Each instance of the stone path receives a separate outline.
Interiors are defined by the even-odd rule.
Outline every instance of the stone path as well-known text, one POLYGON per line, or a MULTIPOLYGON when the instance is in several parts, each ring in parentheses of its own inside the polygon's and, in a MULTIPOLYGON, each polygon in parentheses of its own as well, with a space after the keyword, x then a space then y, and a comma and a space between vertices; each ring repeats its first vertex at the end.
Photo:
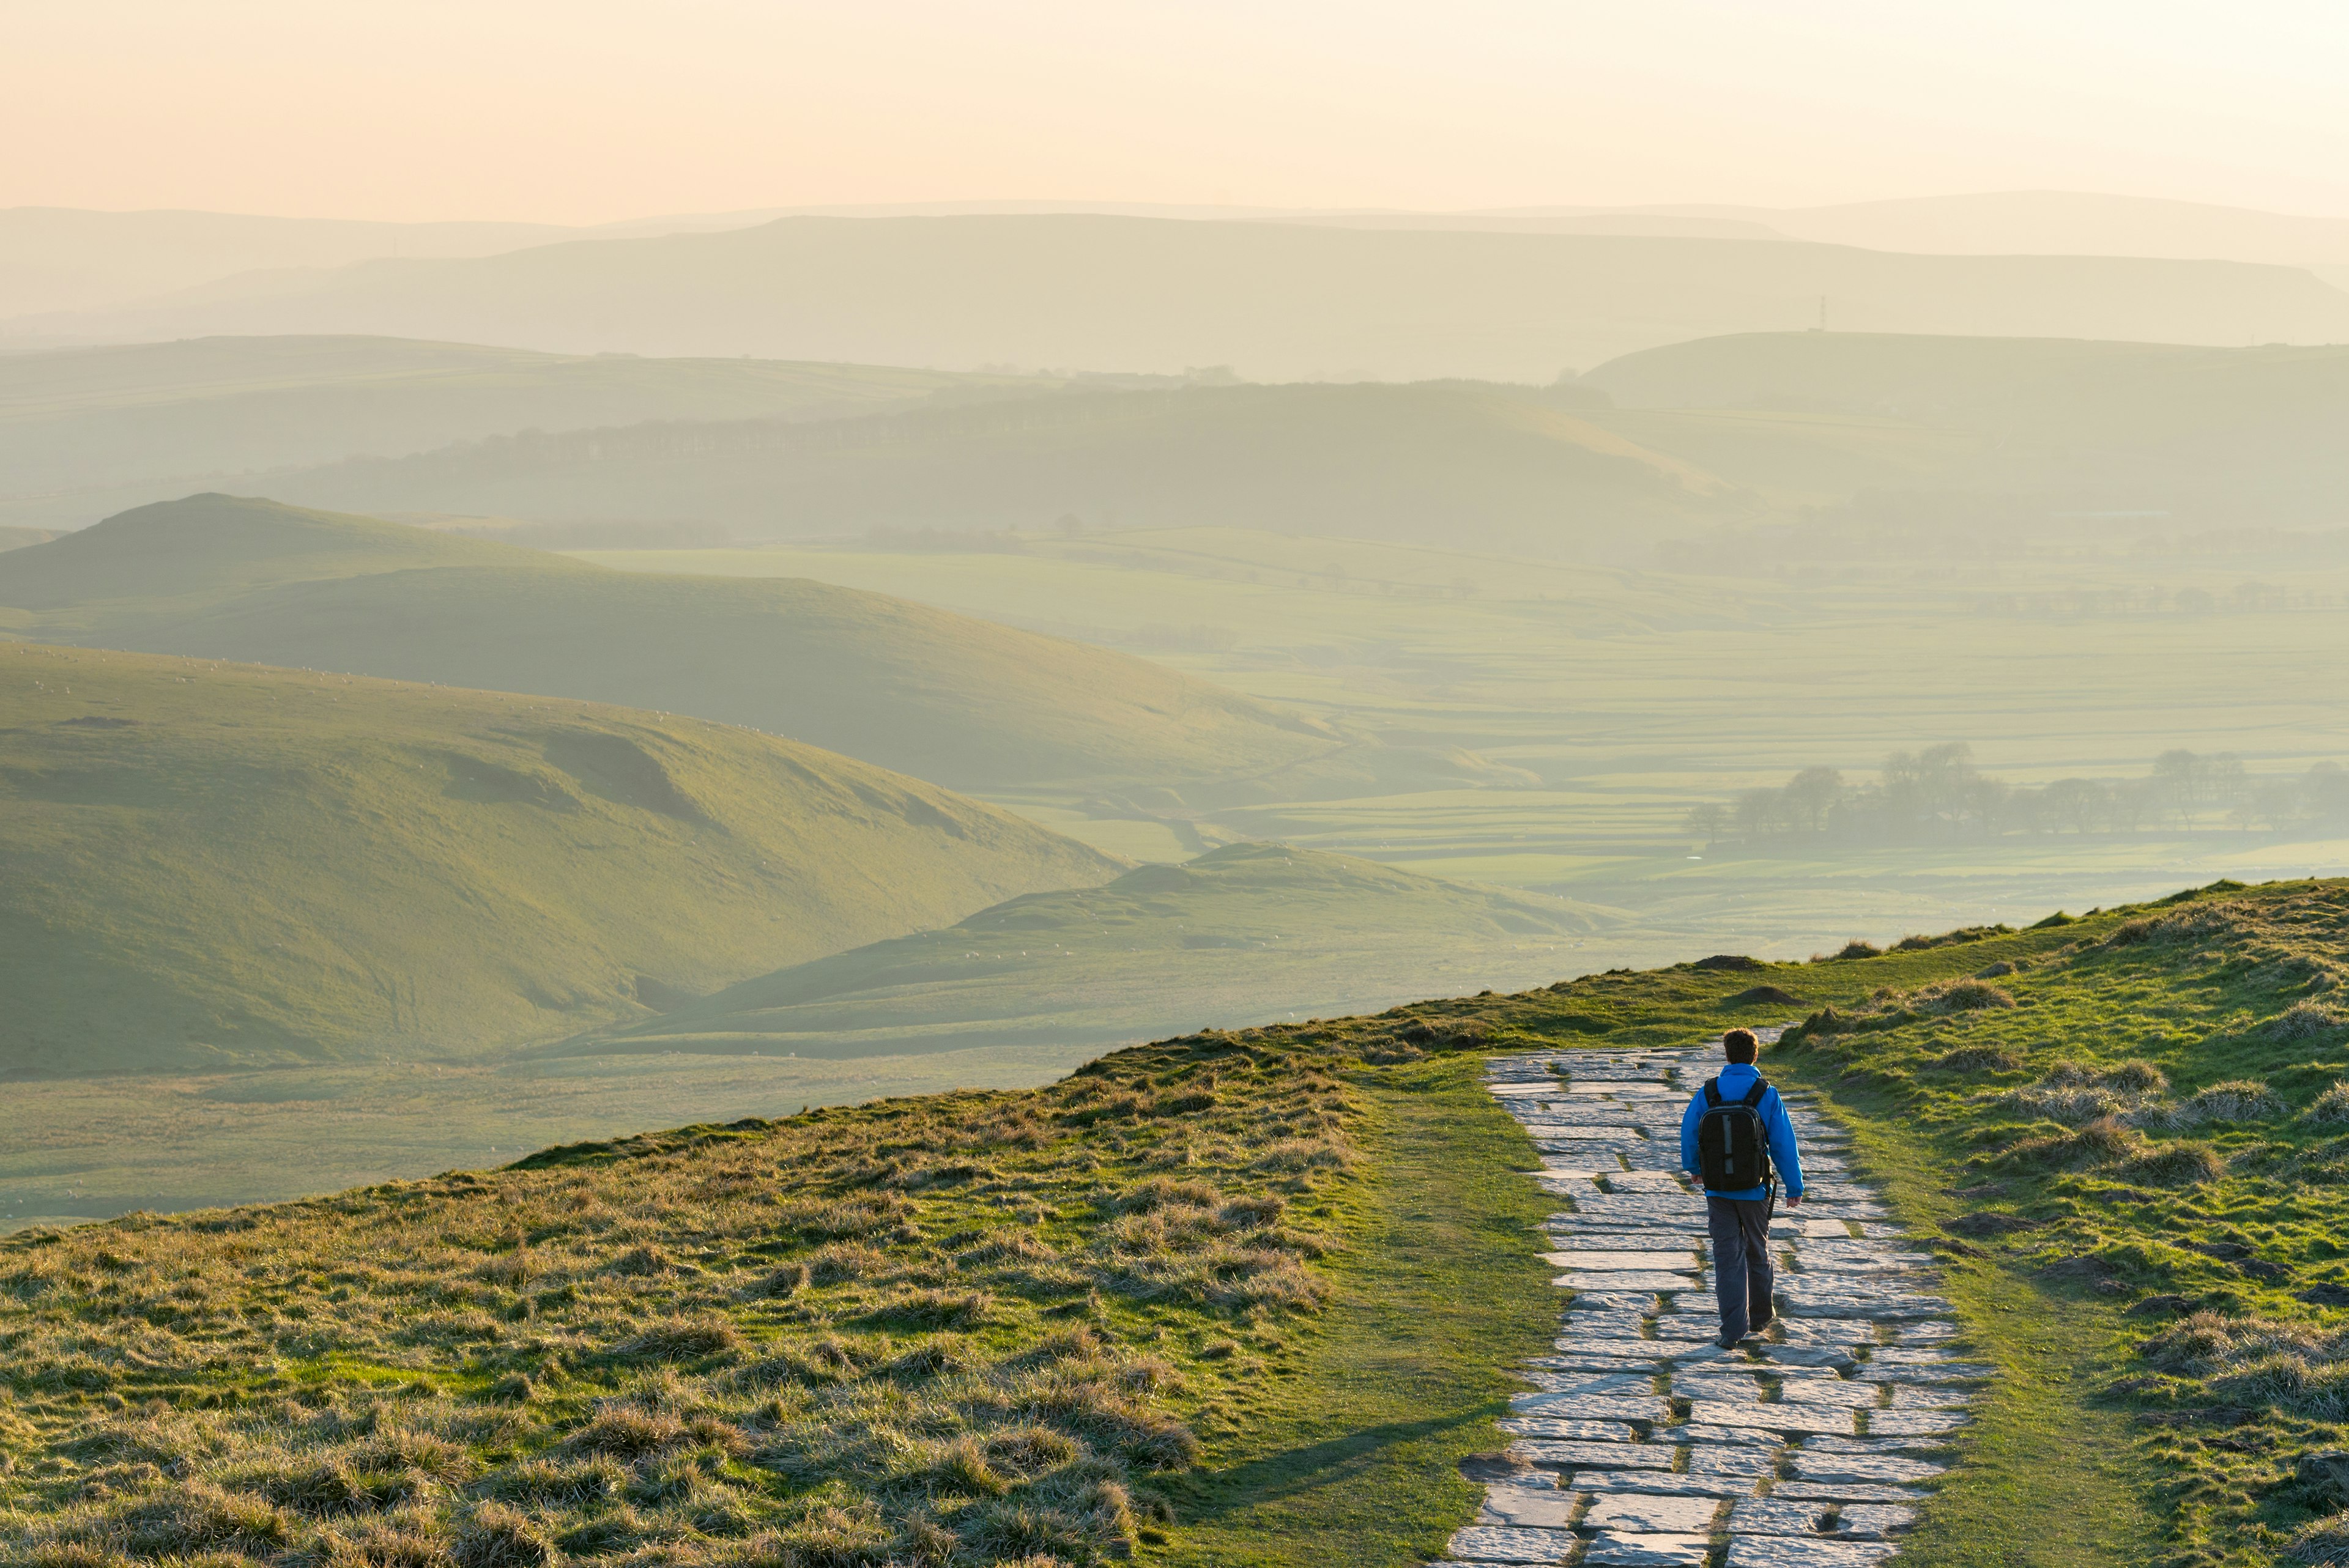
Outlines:
POLYGON ((1772 1223, 1779 1315, 1764 1338, 1722 1350, 1711 1285, 1703 1202, 1679 1173, 1679 1120, 1689 1098, 1722 1063, 1717 1041, 1683 1050, 1578 1051, 1494 1058, 1486 1086, 1529 1130, 1545 1168, 1531 1179, 1564 1202, 1547 1222, 1557 1286, 1568 1294, 1554 1350, 1520 1370, 1531 1390, 1513 1399, 1508 1461, 1475 1477, 1488 1484, 1481 1519, 1452 1538, 1448 1563, 1727 1568, 1849 1568, 1889 1560, 1928 1486, 1949 1467, 1948 1444, 1991 1368, 1966 1361, 1928 1253, 1904 1249, 1901 1232, 1841 1159, 1848 1142, 1797 1094, 1785 1094, 1809 1182, 1803 1206, 1772 1223))

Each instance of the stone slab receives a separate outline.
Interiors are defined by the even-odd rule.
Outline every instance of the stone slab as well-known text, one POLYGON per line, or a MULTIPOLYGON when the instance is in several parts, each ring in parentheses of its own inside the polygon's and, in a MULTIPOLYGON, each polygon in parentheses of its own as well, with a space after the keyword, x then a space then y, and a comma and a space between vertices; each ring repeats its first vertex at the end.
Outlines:
POLYGON ((1615 1231, 1572 1234, 1571 1244, 1579 1253, 1664 1252, 1685 1259, 1696 1250, 1688 1245, 1682 1233, 1668 1231, 1658 1231, 1651 1233, 1615 1231))
POLYGON ((1554 1285, 1578 1290, 1631 1291, 1667 1293, 1704 1288, 1694 1265, 1691 1265, 1685 1274, 1661 1271, 1630 1271, 1577 1272, 1561 1274, 1551 1280, 1554 1285))
POLYGON ((1578 1247, 1571 1250, 1541 1253, 1543 1261, 1554 1268, 1587 1271, 1630 1271, 1697 1274, 1701 1267, 1692 1249, 1640 1251, 1578 1247))
POLYGON ((1698 1476, 1744 1477, 1757 1478, 1775 1474, 1781 1459, 1781 1451, 1768 1448, 1723 1445, 1692 1446, 1686 1473, 1698 1476))
POLYGON ((1952 1433, 1967 1424, 1971 1418, 1965 1411, 1957 1409, 1878 1409, 1868 1414, 1868 1433, 1881 1436, 1920 1436, 1952 1433))
POLYGON ((1781 1404, 1749 1406, 1704 1401, 1692 1403, 1689 1418, 1692 1422, 1724 1426, 1749 1425, 1784 1433, 1839 1433, 1850 1436, 1855 1430, 1852 1412, 1838 1408, 1781 1404))
POLYGON ((1502 1431, 1512 1436, 1590 1442, 1630 1443, 1636 1436, 1630 1426, 1618 1422, 1511 1416, 1501 1418, 1496 1424, 1502 1431))
POLYGON ((1582 1519, 1582 1528, 1635 1532, 1707 1533, 1721 1507, 1718 1499, 1626 1493, 1596 1496, 1582 1519))
POLYGON ((1662 1445, 1526 1439, 1510 1443, 1507 1452, 1530 1463, 1557 1469, 1634 1469, 1670 1470, 1674 1461, 1674 1449, 1662 1445))
POLYGON ((1661 1422, 1669 1417, 1665 1400, 1652 1396, 1636 1398, 1591 1395, 1535 1393, 1513 1397, 1510 1404, 1515 1413, 1590 1419, 1661 1422))
POLYGON ((1838 1378, 1801 1377, 1786 1379, 1782 1386, 1783 1400, 1791 1403, 1875 1409, 1879 1403, 1879 1387, 1870 1383, 1847 1381, 1838 1378))
POLYGON ((1593 1539, 1580 1562, 1588 1568, 1702 1568, 1709 1561, 1710 1536, 1649 1533, 1606 1532, 1593 1539))
POLYGON ((1477 1523, 1484 1526, 1563 1530, 1570 1527, 1581 1501, 1578 1494, 1546 1488, 1503 1485, 1488 1486, 1477 1523))
POLYGON ((1948 1466, 1931 1461, 1887 1453, 1839 1453, 1806 1449, 1794 1456, 1795 1479, 1803 1481, 1826 1481, 1846 1480, 1909 1483, 1928 1480, 1945 1473, 1948 1466))
POLYGON ((1781 1498, 1827 1501, 1907 1503, 1920 1501, 1926 1494, 1914 1489, 1889 1483, 1858 1481, 1831 1482, 1788 1480, 1776 1483, 1771 1496, 1781 1498))
POLYGON ((1858 1540, 1886 1540, 1912 1527, 1918 1516, 1917 1509, 1909 1506, 1891 1504, 1848 1503, 1842 1508, 1838 1518, 1839 1532, 1858 1540))
POLYGON ((1733 1538, 1724 1568, 1871 1568, 1891 1555, 1896 1549, 1890 1543, 1808 1540, 1787 1536, 1757 1534, 1733 1538))
POLYGON ((1579 1491, 1716 1498, 1742 1496, 1754 1491, 1753 1480, 1740 1476, 1705 1475, 1685 1472, 1616 1470, 1612 1471, 1587 1470, 1576 1472, 1570 1484, 1579 1491))
POLYGON ((1827 1511, 1826 1503, 1770 1498, 1748 1498, 1733 1503, 1727 1528, 1734 1533, 1806 1536, 1817 1534, 1827 1511))
POLYGON ((1518 1374, 1541 1391, 1556 1393, 1614 1394, 1647 1394, 1652 1391, 1653 1374, 1647 1372, 1584 1373, 1533 1369, 1518 1374))
POLYGON ((1578 1544, 1578 1538, 1569 1530, 1479 1525, 1467 1527, 1454 1532, 1447 1548, 1451 1557, 1467 1562, 1525 1563, 1565 1563, 1578 1544))
POLYGON ((1779 1449, 1786 1448, 1786 1439, 1775 1432, 1747 1426, 1729 1426, 1692 1423, 1671 1429, 1665 1436, 1671 1440, 1695 1445, 1724 1445, 1779 1449))

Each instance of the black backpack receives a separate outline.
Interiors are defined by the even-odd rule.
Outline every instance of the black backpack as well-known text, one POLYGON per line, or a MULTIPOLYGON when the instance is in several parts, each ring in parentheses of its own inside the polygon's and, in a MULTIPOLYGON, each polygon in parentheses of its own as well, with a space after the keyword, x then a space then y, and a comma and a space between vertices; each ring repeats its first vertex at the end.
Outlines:
POLYGON ((1698 1122, 1697 1140, 1702 1184, 1710 1191, 1736 1191, 1759 1187, 1772 1177, 1767 1140, 1759 1108, 1770 1086, 1759 1078, 1741 1099, 1730 1102, 1723 1098, 1716 1078, 1706 1082, 1702 1091, 1706 1107, 1698 1122))

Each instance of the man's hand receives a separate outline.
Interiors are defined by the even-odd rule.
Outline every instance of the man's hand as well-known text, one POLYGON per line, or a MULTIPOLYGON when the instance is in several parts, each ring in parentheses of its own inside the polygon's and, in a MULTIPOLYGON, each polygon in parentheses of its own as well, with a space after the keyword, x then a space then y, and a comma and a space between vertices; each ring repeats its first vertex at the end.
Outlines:
POLYGON ((1802 1201, 1802 1196, 1799 1192, 1788 1195, 1786 1202, 1787 1208, 1791 1210, 1799 1207, 1802 1201))

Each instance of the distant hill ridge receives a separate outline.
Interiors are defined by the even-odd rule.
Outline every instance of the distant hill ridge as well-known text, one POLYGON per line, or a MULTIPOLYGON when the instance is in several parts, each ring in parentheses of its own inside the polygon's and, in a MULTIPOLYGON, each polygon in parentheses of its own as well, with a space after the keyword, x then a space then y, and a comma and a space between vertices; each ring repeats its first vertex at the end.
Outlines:
POLYGON ((845 758, 738 727, 576 702, 198 660, 0 643, 0 1075, 198 1068, 368 1056, 458 1057, 569 1034, 792 961, 945 923, 1015 893, 1107 881, 1120 863, 1010 814, 845 758))
POLYGON ((210 495, 142 508, 47 543, 0 553, 0 628, 57 641, 228 658, 603 701, 751 726, 959 788, 1008 787, 1065 779, 1200 779, 1283 766, 1334 748, 1337 738, 1314 725, 1141 658, 1027 633, 875 594, 798 580, 705 578, 616 572, 533 550, 253 499, 210 495))

